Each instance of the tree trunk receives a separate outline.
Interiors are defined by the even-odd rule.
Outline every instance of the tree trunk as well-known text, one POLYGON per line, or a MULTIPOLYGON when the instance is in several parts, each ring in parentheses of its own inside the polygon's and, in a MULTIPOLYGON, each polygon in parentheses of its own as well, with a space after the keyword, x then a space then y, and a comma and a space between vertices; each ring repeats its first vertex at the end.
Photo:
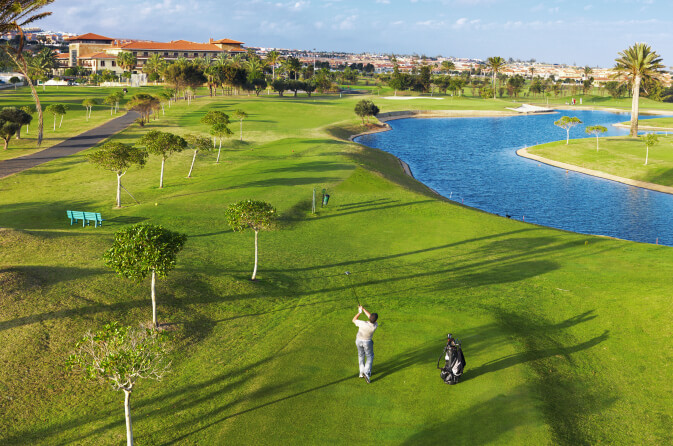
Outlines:
POLYGON ((190 169, 188 174, 188 178, 191 178, 191 175, 195 161, 198 150, 194 150, 193 160, 192 161, 190 169))
POLYGON ((159 188, 163 188, 163 177, 164 173, 165 157, 162 157, 161 171, 160 178, 160 184, 159 188))
POLYGON ((152 270, 151 283, 151 292, 152 310, 153 324, 155 328, 159 328, 158 327, 156 312, 156 295, 155 288, 156 278, 156 274, 155 270, 152 270))
POLYGON ((255 233, 255 259, 254 268, 251 280, 255 281, 257 271, 258 263, 258 232, 260 232, 256 230, 255 233))
POLYGON ((43 138, 43 129, 44 125, 43 120, 43 114, 39 98, 36 90, 28 74, 27 65, 24 60, 22 56, 20 58, 23 64, 24 72, 22 72, 26 79, 31 90, 31 93, 35 102, 38 115, 37 140, 36 146, 40 148, 43 138))
POLYGON ((493 84, 492 82, 493 86, 494 94, 493 98, 496 99, 496 95, 495 78, 495 72, 494 70, 493 77, 493 84))
POLYGON ((221 150, 221 146, 222 138, 220 138, 219 141, 218 155, 217 156, 216 163, 220 164, 219 163, 221 150))
POLYGON ((569 128, 565 129, 567 130, 567 138, 566 145, 568 145, 569 141, 569 128))
POLYGON ((54 119, 53 128, 54 132, 56 129, 56 115, 54 115, 54 119))
POLYGON ((641 76, 637 75, 634 80, 632 105, 630 127, 630 137, 637 137, 638 127, 639 100, 639 91, 641 80, 641 76))
POLYGON ((8 148, 8 139, 3 138, 4 146, 4 150, 7 150, 8 148))
POLYGON ((127 442, 127 446, 133 446, 133 439, 132 426, 130 404, 130 397, 131 391, 124 389, 125 397, 125 414, 126 426, 127 442))
POLYGON ((649 164, 648 163, 649 147, 650 146, 646 145, 646 156, 645 165, 649 164))
POLYGON ((21 136, 21 130, 22 126, 20 125, 16 133, 16 139, 19 140, 20 140, 21 136))
POLYGON ((117 197, 116 195, 117 208, 121 208, 121 178, 123 174, 117 173, 117 178, 118 182, 117 187, 117 197))
POLYGON ((29 131, 29 126, 27 123, 26 128, 26 132, 28 135, 29 131))

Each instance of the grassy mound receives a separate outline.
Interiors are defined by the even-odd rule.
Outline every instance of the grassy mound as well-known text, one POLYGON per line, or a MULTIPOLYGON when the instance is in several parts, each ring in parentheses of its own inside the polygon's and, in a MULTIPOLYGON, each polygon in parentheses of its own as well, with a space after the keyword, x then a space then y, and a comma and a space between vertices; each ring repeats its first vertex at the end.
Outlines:
MULTIPOLYGON (((208 109, 245 109, 243 142, 230 141, 218 166, 212 153, 198 158, 192 179, 186 178, 192 153, 181 153, 167 160, 164 189, 158 189, 159 159, 124 176, 124 184, 142 204, 124 198, 125 208, 114 210, 115 175, 94 169, 81 153, 0 181, 0 307, 0 415, 1 444, 112 444, 124 442, 123 396, 64 372, 63 364, 76 339, 112 320, 136 325, 150 320, 149 282, 135 283, 118 277, 104 267, 101 256, 118 228, 137 222, 153 222, 190 235, 175 271, 158 286, 158 318, 173 336, 173 372, 162 382, 140 382, 132 399, 135 440, 140 444, 352 444, 366 439, 377 444, 506 443, 514 444, 665 443, 673 440, 670 433, 673 371, 665 365, 673 354, 670 344, 670 273, 673 251, 669 248, 568 233, 505 219, 444 201, 402 173, 395 157, 345 141, 344 136, 361 129, 351 110, 358 98, 226 98, 203 99, 172 111, 149 127, 184 133, 208 130, 197 122, 208 109), (274 203, 281 216, 278 230, 260 234, 260 280, 251 283, 253 235, 233 232, 224 223, 223 212, 228 204, 247 197, 274 203), (371 385, 357 378, 356 330, 350 321, 357 310, 345 272, 349 270, 363 305, 380 315, 371 385), (450 387, 442 383, 435 365, 449 331, 462 341, 468 365, 462 384, 450 387), (101 228, 70 226, 64 210, 99 210, 107 220, 101 228), (310 214, 312 188, 332 194, 329 206, 310 214)), ((436 101, 377 102, 383 110, 432 107, 436 101)), ((147 129, 134 128, 115 137, 130 142, 147 129)))

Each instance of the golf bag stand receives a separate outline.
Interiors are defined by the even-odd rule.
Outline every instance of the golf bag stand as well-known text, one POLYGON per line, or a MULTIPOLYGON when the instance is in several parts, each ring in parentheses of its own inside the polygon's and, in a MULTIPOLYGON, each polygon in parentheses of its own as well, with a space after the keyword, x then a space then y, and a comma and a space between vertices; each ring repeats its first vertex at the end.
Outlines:
POLYGON ((460 343, 452 337, 452 335, 448 334, 447 339, 447 343, 444 349, 442 356, 439 357, 437 364, 437 369, 441 369, 440 376, 446 384, 452 385, 458 383, 459 379, 463 372, 465 365, 465 360, 460 343), (445 363, 443 367, 438 366, 444 357, 445 363))

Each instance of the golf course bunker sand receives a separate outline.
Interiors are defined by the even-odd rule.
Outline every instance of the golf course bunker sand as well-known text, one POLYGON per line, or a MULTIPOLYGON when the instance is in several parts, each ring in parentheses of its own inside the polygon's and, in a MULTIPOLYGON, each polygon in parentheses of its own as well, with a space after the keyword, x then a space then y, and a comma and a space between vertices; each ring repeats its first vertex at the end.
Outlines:
POLYGON ((511 111, 483 110, 408 110, 404 111, 399 111, 380 113, 375 117, 381 122, 385 122, 396 119, 417 118, 440 118, 483 117, 501 117, 518 115, 518 113, 511 111))
POLYGON ((404 100, 423 99, 442 100, 445 98, 429 97, 425 97, 405 96, 388 96, 383 98, 383 99, 396 100, 404 100))

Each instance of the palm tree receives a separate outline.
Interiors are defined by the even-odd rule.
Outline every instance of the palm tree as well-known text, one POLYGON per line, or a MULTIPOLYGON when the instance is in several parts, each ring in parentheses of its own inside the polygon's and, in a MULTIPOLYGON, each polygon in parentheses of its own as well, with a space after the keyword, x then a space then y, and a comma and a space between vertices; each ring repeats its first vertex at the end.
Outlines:
POLYGON ((588 79, 593 72, 592 68, 588 67, 590 66, 585 66, 583 69, 584 77, 588 79))
POLYGON ((263 63, 259 58, 255 56, 256 57, 252 57, 244 64, 249 74, 248 75, 249 79, 255 79, 262 76, 263 63))
POLYGON ((495 81, 497 73, 505 66, 506 62, 502 57, 497 56, 495 57, 489 57, 486 62, 486 64, 491 70, 492 74, 493 96, 494 100, 496 97, 496 92, 495 81))
POLYGON ((137 64, 137 58, 132 52, 128 51, 122 51, 117 54, 117 64, 125 71, 131 71, 137 64))
POLYGON ((664 68, 661 57, 648 45, 644 43, 635 43, 634 45, 619 53, 619 58, 615 59, 616 64, 614 68, 615 76, 625 81, 632 84, 632 105, 630 127, 630 136, 634 137, 637 136, 638 128, 639 99, 640 86, 642 79, 657 78, 661 76, 661 69, 664 68))
POLYGON ((449 72, 455 70, 455 65, 453 61, 445 60, 446 61, 442 61, 441 66, 442 72, 443 70, 445 74, 449 74, 449 72))
POLYGON ((237 54, 228 60, 228 65, 232 66, 236 68, 242 68, 244 60, 240 54, 237 54))
POLYGON ((167 63, 165 59, 158 53, 153 53, 147 60, 144 65, 142 69, 143 72, 149 74, 155 73, 161 76, 165 70, 167 63))
POLYGON ((12 31, 17 32, 19 37, 17 47, 3 46, 3 49, 16 65, 19 70, 24 76, 31 90, 31 93, 35 102, 38 115, 37 142, 37 146, 40 147, 43 137, 43 115, 41 106, 37 92, 29 75, 29 69, 23 53, 23 49, 25 42, 25 37, 22 27, 52 14, 48 12, 36 13, 40 9, 54 2, 51 0, 0 0, 0 32, 3 33, 12 31))
POLYGON ((266 60, 269 65, 271 65, 272 69, 272 80, 275 80, 275 68, 278 61, 280 57, 280 53, 279 52, 274 50, 267 53, 266 60))

